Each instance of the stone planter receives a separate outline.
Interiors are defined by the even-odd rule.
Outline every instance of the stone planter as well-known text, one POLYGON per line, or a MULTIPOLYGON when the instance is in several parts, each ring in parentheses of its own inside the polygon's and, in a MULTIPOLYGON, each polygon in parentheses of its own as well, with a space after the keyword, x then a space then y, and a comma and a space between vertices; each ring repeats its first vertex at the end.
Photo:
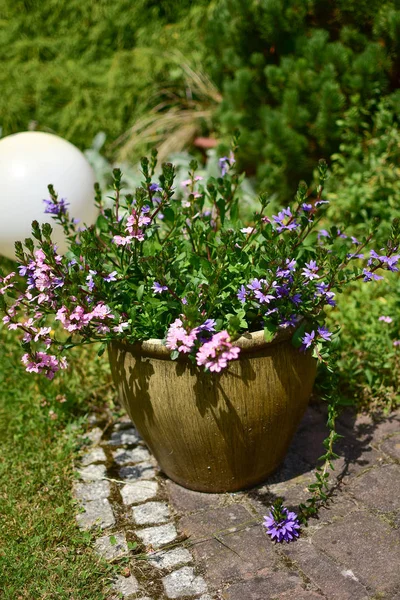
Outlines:
POLYGON ((166 475, 184 487, 204 492, 224 492, 241 490, 260 483, 277 468, 283 459, 308 403, 316 374, 316 362, 309 353, 302 352, 291 345, 291 332, 283 331, 270 343, 264 342, 263 331, 243 335, 236 343, 241 349, 240 360, 230 362, 229 370, 220 374, 205 373, 183 356, 176 361, 171 361, 169 350, 163 346, 160 340, 152 340, 132 345, 116 342, 109 344, 109 355, 112 373, 122 404, 166 475))

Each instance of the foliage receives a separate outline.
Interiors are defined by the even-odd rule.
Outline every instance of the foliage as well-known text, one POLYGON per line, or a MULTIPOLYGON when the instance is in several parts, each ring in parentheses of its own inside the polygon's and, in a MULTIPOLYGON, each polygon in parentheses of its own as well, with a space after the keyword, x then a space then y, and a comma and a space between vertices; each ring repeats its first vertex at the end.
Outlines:
POLYGON ((327 202, 321 198, 328 168, 323 161, 319 166, 319 182, 315 196, 310 195, 305 184, 299 186, 294 204, 271 216, 266 215, 268 201, 265 195, 259 196, 259 208, 251 222, 244 222, 237 192, 241 179, 234 170, 234 155, 220 159, 221 177, 209 179, 206 185, 196 173, 197 163, 192 160, 188 179, 180 184, 186 192, 177 197, 174 186, 175 169, 170 163, 163 163, 158 183, 154 181, 157 159, 154 151, 151 160, 142 159, 143 184, 132 194, 122 195, 123 182, 120 170, 114 169, 114 197, 111 205, 104 204, 98 185, 95 198, 100 212, 96 226, 80 229, 69 215, 65 199, 59 199, 50 185, 50 199, 45 200, 46 210, 63 228, 70 248, 64 256, 59 255, 51 237, 51 225, 33 222, 33 236, 40 248, 36 250, 32 238, 16 244, 16 253, 20 263, 19 274, 27 281, 20 283, 13 272, 2 279, 4 321, 10 329, 20 331, 25 352, 22 360, 28 371, 43 372, 51 379, 58 370, 67 367, 65 357, 58 358, 60 351, 82 343, 101 341, 106 346, 112 339, 119 338, 132 342, 164 337, 174 359, 182 352, 207 369, 218 371, 227 366, 227 361, 236 358, 239 350, 231 347, 231 340, 243 332, 264 329, 267 342, 273 338, 278 329, 294 328, 293 343, 302 350, 313 348, 316 356, 323 360, 332 335, 324 326, 325 308, 335 305, 335 290, 340 292, 348 283, 362 279, 366 282, 383 278, 375 272, 383 267, 396 272, 399 222, 395 221, 383 255, 371 249, 369 261, 363 266, 364 254, 360 252, 370 243, 372 234, 361 240, 347 239, 337 228, 315 231, 327 202), (63 335, 55 334, 49 315, 61 322, 63 335), (57 354, 48 354, 50 347, 57 354))
MULTIPOLYGON (((55 0, 40 2, 36 0, 1 0, 0 57, 3 67, 0 73, 0 111, 2 118, 3 135, 36 127, 61 135, 84 149, 100 129, 106 132, 109 141, 114 140, 135 123, 145 112, 174 95, 170 90, 187 92, 191 89, 179 60, 172 51, 177 44, 185 54, 194 46, 195 31, 189 25, 191 3, 187 0, 176 3, 169 1, 155 2, 119 0, 113 3, 102 0, 94 3, 76 0, 61 4, 55 0)), ((195 90, 192 99, 194 103, 199 100, 195 90)))
MULTIPOLYGON (((337 297, 340 311, 340 325, 341 329, 339 353, 335 368, 340 372, 340 382, 339 391, 343 402, 355 403, 358 409, 376 411, 382 410, 390 412, 400 404, 399 388, 400 384, 400 331, 398 319, 400 283, 397 274, 393 274, 387 281, 379 281, 376 286, 361 289, 360 283, 352 285, 345 295, 337 297)), ((338 325, 338 316, 331 312, 329 317, 331 328, 338 325)))
POLYGON ((81 348, 72 362, 68 375, 60 377, 50 384, 45 378, 31 376, 21 372, 19 343, 5 327, 0 327, 0 490, 1 517, 0 522, 0 589, 5 600, 42 598, 102 600, 111 569, 105 562, 99 559, 91 548, 92 534, 80 532, 75 523, 76 506, 71 497, 71 482, 73 478, 73 458, 79 448, 76 437, 82 432, 83 419, 93 402, 98 406, 108 398, 109 372, 104 360, 96 359, 96 349, 81 348))
POLYGON ((372 107, 356 105, 346 113, 344 120, 338 123, 342 130, 340 152, 332 156, 332 176, 328 182, 328 197, 332 203, 327 215, 330 222, 347 222, 346 231, 351 231, 356 235, 365 228, 365 224, 375 220, 379 222, 379 234, 382 240, 388 232, 391 220, 398 215, 400 203, 400 130, 399 126, 400 100, 400 93, 396 92, 379 103, 375 113, 372 117, 372 107))
MULTIPOLYGON (((224 143, 238 126, 242 132, 241 152, 237 159, 250 176, 256 174, 263 190, 287 200, 296 191, 293 182, 310 176, 317 159, 338 151, 342 139, 344 114, 369 112, 366 121, 370 124, 379 98, 398 87, 398 71, 400 10, 394 0, 362 2, 323 2, 319 0, 221 0, 171 3, 117 1, 111 5, 103 0, 94 4, 73 0, 66 6, 51 0, 44 2, 3 0, 3 19, 0 31, 0 56, 2 60, 0 105, 4 134, 35 127, 56 132, 84 149, 98 130, 103 130, 107 137, 105 149, 108 158, 136 161, 147 146, 160 145, 162 158, 191 144, 197 134, 216 134, 224 143)), ((359 130, 357 119, 352 119, 353 132, 359 130)))

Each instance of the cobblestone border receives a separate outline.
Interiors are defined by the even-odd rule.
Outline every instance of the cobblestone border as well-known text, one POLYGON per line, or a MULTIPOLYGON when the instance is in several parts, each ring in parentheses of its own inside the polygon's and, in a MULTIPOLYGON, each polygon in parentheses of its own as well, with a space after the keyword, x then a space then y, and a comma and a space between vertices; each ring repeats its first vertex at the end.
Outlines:
POLYGON ((83 530, 94 529, 98 534, 94 546, 95 552, 110 562, 118 562, 128 557, 132 559, 130 568, 125 569, 126 576, 120 575, 112 582, 110 600, 119 598, 141 600, 187 599, 212 600, 205 579, 195 570, 193 556, 176 529, 175 520, 168 503, 163 479, 159 474, 156 462, 145 446, 138 433, 129 421, 120 421, 107 428, 107 422, 97 420, 94 416, 89 419, 92 427, 84 437, 87 444, 77 466, 78 480, 74 483, 73 494, 81 510, 76 517, 78 527, 83 530))

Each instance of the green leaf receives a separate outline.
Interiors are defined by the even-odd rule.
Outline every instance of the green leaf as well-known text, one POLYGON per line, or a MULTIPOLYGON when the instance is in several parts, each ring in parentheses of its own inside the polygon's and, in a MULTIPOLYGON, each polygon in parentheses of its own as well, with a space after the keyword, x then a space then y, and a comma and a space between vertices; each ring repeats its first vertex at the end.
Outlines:
POLYGON ((97 354, 99 357, 103 355, 107 347, 107 345, 106 343, 102 343, 97 353, 97 354))
POLYGON ((62 507, 57 507, 55 510, 56 514, 63 514, 65 512, 65 508, 61 506, 62 507))
POLYGON ((179 351, 178 350, 174 350, 172 351, 170 356, 171 360, 175 360, 177 359, 179 355, 179 351))
POLYGON ((271 323, 267 323, 264 328, 264 338, 267 343, 272 341, 274 338, 276 334, 277 330, 277 326, 271 323))
POLYGON ((138 287, 136 292, 137 300, 140 301, 141 301, 142 298, 144 293, 144 286, 143 284, 138 287))
POLYGON ((127 544, 129 550, 134 550, 138 545, 138 543, 136 542, 132 542, 128 541, 127 544))
POLYGON ((292 338, 292 345, 297 348, 299 348, 302 344, 302 339, 304 336, 305 331, 306 327, 306 323, 304 321, 298 328, 295 332, 292 338))
POLYGON ((110 544, 113 546, 117 544, 117 541, 115 536, 113 535, 109 537, 110 544))

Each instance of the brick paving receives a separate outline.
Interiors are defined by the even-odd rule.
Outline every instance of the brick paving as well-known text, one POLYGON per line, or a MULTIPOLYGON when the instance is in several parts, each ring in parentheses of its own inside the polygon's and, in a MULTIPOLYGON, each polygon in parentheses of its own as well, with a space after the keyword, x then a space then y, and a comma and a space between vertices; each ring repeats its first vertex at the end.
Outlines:
POLYGON ((313 469, 322 451, 322 442, 326 435, 325 416, 322 405, 310 405, 298 430, 284 462, 278 471, 263 484, 245 492, 222 494, 205 494, 184 489, 164 476, 132 425, 125 419, 119 420, 90 418, 91 427, 85 436, 83 450, 77 462, 77 477, 74 492, 79 508, 77 523, 83 529, 92 529, 96 532, 95 551, 106 560, 122 566, 105 597, 109 600, 167 600, 177 598, 184 600, 400 600, 400 412, 376 421, 367 416, 356 417, 349 412, 340 417, 338 431, 344 436, 339 443, 335 471, 331 476, 332 496, 328 507, 321 509, 318 519, 312 520, 297 542, 281 545, 273 544, 262 527, 262 517, 269 512, 270 503, 282 495, 286 506, 295 510, 308 496, 307 487, 313 480, 313 469))

